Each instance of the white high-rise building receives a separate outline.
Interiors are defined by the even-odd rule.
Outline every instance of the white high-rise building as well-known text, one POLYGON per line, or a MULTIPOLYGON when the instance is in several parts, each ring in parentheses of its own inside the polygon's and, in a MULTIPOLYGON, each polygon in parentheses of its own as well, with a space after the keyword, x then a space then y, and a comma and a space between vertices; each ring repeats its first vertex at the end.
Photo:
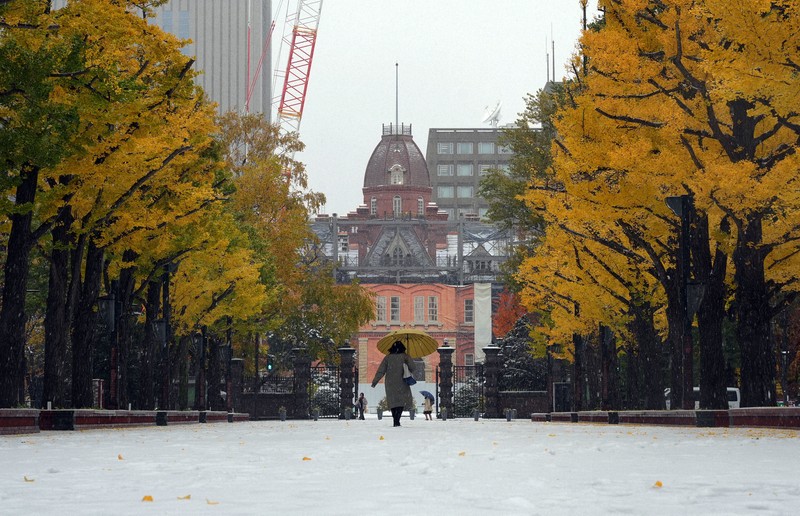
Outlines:
POLYGON ((245 113, 248 88, 252 88, 249 105, 249 113, 262 113, 270 121, 272 92, 271 87, 271 46, 262 56, 269 33, 271 22, 271 0, 171 0, 154 10, 156 16, 152 20, 156 25, 182 39, 191 39, 192 43, 184 47, 184 53, 196 57, 196 69, 202 73, 196 81, 219 106, 219 112, 234 111, 245 113))
MULTIPOLYGON (((195 69, 201 73, 196 80, 210 98, 218 104, 219 113, 235 110, 241 113, 246 112, 248 91, 250 89, 249 113, 261 113, 271 122, 272 80, 271 46, 264 51, 272 19, 271 0, 171 0, 154 10, 155 17, 150 21, 179 38, 193 41, 182 50, 186 55, 196 57, 195 69)), ((52 0, 53 9, 63 8, 67 0, 52 0)), ((274 37, 280 39, 280 33, 274 37)))

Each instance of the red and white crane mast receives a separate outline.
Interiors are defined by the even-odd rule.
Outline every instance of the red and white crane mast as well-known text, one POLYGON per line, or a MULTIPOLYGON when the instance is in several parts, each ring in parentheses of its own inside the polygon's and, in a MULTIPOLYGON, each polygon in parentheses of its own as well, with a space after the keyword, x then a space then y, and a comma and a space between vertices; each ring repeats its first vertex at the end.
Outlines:
POLYGON ((314 52, 323 0, 298 0, 296 12, 287 21, 287 28, 291 26, 291 33, 287 33, 284 37, 284 42, 289 45, 289 54, 283 76, 283 85, 280 97, 275 97, 278 104, 276 120, 280 127, 282 133, 298 133, 303 113, 314 52))

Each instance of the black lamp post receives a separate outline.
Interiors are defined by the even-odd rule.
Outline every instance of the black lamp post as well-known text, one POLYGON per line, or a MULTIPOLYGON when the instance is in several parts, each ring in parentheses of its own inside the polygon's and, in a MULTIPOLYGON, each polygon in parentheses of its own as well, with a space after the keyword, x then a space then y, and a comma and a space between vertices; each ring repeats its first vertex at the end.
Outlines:
MULTIPOLYGON (((167 343, 167 324, 164 318, 154 321, 154 331, 162 360, 160 361, 163 368, 165 364, 165 350, 167 343)), ((168 410, 168 398, 165 394, 165 381, 163 375, 164 371, 162 371, 162 382, 158 397, 159 401, 158 404, 160 410, 168 410)))
POLYGON ((118 408, 118 380, 117 347, 116 314, 116 297, 113 288, 111 293, 98 299, 98 307, 105 323, 110 333, 110 342, 109 385, 109 408, 114 409, 118 408))
POLYGON ((170 297, 170 274, 174 274, 177 270, 178 264, 170 262, 166 264, 162 278, 163 284, 162 294, 163 326, 163 333, 160 339, 162 346, 162 379, 160 396, 161 400, 160 406, 164 409, 169 409, 170 401, 171 374, 170 343, 172 339, 171 314, 170 297))

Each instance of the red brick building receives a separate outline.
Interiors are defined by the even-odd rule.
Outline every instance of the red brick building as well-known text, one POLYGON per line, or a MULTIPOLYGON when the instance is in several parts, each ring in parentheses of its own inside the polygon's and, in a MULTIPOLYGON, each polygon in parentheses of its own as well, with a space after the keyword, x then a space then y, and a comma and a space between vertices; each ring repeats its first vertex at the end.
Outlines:
MULTIPOLYGON (((491 344, 492 285, 496 283, 500 265, 508 255, 510 235, 489 224, 482 223, 475 217, 452 220, 431 201, 431 181, 425 158, 413 139, 410 126, 383 126, 381 139, 367 162, 362 190, 364 203, 344 217, 319 215, 312 225, 323 244, 324 253, 338 264, 336 274, 340 281, 358 280, 376 296, 376 318, 361 329, 350 342, 357 351, 360 391, 368 386, 383 356, 376 348, 377 341, 391 331, 409 328, 425 330, 439 342, 455 348, 454 364, 469 365, 483 360, 482 348, 491 344)), ((438 353, 424 358, 425 382, 434 382, 438 353)))

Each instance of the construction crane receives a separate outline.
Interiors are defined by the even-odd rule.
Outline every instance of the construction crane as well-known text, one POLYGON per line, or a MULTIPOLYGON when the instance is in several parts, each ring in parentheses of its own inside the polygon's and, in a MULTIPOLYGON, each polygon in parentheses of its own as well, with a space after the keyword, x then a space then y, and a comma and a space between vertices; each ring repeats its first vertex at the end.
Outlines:
MULTIPOLYGON (((276 120, 283 134, 298 133, 305 103, 310 72, 312 64, 323 0, 297 0, 297 10, 286 21, 287 32, 283 39, 284 43, 289 45, 289 53, 282 79, 283 83, 280 96, 275 98, 277 105, 276 120), (288 27, 292 27, 290 33, 288 27)), ((280 62, 276 68, 276 78, 280 80, 279 70, 280 62)))
MULTIPOLYGON (((277 82, 281 80, 280 95, 273 97, 273 106, 278 105, 274 119, 279 126, 282 134, 299 133, 299 128, 302 117, 316 42, 317 33, 323 0, 297 0, 295 10, 290 12, 292 1, 286 1, 286 30, 278 50, 273 86, 273 92, 277 90, 277 82), (284 68, 280 62, 284 44, 289 46, 289 55, 284 68)), ((265 58, 271 50, 270 45, 276 24, 275 20, 279 17, 284 5, 284 0, 280 0, 276 9, 258 61, 254 70, 250 69, 252 44, 250 15, 251 9, 248 1, 247 38, 247 71, 245 112, 249 113, 250 101, 260 77, 265 58)))

